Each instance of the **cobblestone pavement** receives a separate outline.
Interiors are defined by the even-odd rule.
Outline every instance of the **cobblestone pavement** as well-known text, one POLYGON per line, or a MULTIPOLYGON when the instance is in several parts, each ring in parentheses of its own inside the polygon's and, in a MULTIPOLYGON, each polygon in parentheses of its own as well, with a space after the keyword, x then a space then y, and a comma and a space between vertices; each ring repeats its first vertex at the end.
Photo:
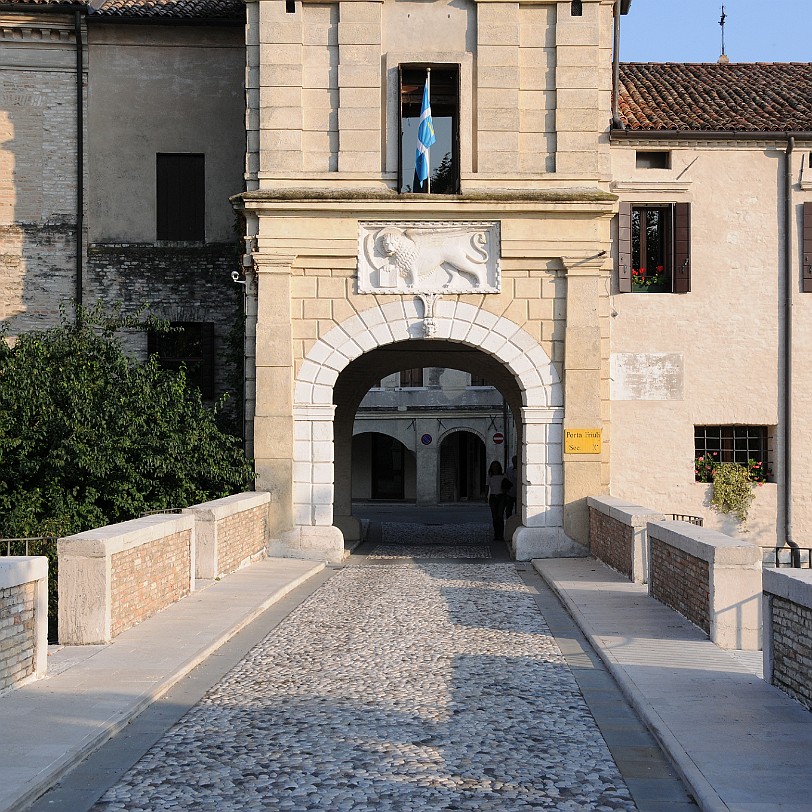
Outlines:
POLYGON ((568 667, 534 601, 511 563, 431 560, 363 563, 363 559, 338 571, 227 675, 93 808, 98 812, 150 810, 294 810, 403 810, 632 810, 636 808, 568 667))

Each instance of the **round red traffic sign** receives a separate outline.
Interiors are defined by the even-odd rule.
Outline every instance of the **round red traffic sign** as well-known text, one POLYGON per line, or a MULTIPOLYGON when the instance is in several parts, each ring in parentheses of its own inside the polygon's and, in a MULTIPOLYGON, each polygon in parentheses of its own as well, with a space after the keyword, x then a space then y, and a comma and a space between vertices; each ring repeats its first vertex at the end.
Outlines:
POLYGON ((504 443, 504 436, 501 432, 497 432, 493 434, 493 443, 498 445, 504 443))

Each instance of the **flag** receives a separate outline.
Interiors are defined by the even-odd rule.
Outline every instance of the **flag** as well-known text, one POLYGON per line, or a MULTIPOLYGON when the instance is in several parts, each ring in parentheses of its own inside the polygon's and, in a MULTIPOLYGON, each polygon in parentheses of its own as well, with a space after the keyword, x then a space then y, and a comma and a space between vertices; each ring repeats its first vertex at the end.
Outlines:
POLYGON ((413 191, 417 192, 422 190, 423 185, 429 177, 429 149, 436 141, 431 114, 429 95, 429 81, 427 77, 424 89, 417 138, 417 145, 415 163, 415 170, 413 186, 413 191))

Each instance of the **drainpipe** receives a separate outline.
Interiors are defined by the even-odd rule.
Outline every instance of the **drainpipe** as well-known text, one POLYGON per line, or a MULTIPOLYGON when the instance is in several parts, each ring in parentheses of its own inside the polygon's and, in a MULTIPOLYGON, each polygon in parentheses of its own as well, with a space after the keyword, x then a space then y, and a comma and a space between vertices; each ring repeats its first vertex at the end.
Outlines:
POLYGON ((83 302, 83 222, 84 192, 83 188, 84 176, 84 160, 83 156, 84 146, 83 85, 83 47, 81 10, 77 8, 74 14, 76 52, 76 93, 77 159, 76 238, 76 284, 75 293, 77 326, 81 321, 81 310, 83 302))
POLYGON ((624 129, 623 123, 619 119, 619 72, 620 32, 621 0, 615 0, 614 10, 613 31, 614 41, 613 48, 612 78, 613 83, 612 92, 612 129, 624 129))
POLYGON ((792 384, 792 303, 793 233, 792 222, 793 218, 792 195, 792 156, 795 144, 794 137, 788 136, 785 154, 784 215, 783 219, 785 228, 784 263, 782 278, 782 291, 784 315, 783 358, 783 457, 782 461, 783 475, 784 524, 786 545, 792 549, 798 546, 793 539, 791 494, 792 462, 791 446, 792 428, 792 406, 791 402, 792 384))

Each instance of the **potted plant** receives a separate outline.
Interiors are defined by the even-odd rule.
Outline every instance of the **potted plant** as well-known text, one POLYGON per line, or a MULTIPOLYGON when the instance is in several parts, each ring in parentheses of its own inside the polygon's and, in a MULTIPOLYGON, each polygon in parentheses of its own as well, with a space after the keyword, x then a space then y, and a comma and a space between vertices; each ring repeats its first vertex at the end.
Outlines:
POLYGON ((654 271, 649 271, 644 267, 632 268, 631 272, 632 284, 632 290, 638 292, 666 292, 664 265, 657 265, 654 271))
POLYGON ((771 473, 770 469, 762 462, 749 459, 746 464, 733 462, 718 462, 718 452, 710 452, 695 458, 695 479, 699 482, 710 483, 712 487, 710 504, 716 511, 727 513, 735 517, 742 525, 746 524, 750 506, 754 497, 753 485, 762 485, 771 473))

